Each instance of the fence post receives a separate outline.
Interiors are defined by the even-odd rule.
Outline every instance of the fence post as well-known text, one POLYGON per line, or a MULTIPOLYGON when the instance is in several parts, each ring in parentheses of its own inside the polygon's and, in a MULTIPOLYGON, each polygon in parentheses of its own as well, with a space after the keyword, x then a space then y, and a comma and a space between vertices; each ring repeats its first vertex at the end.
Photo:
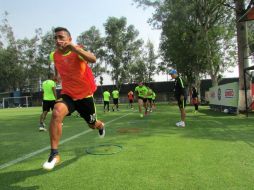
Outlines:
POLYGON ((26 106, 28 109, 28 96, 26 96, 26 106))

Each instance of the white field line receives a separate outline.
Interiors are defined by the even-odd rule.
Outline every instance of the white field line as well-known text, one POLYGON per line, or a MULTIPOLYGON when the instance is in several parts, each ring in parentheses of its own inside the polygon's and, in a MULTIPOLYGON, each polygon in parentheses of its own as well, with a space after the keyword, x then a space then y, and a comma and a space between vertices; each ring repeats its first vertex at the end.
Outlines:
POLYGON ((205 120, 207 121, 215 123, 220 125, 224 124, 222 122, 214 120, 205 120))
MULTIPOLYGON (((36 151, 25 155, 14 160, 8 162, 1 165, 0 166, 0 170, 8 167, 23 161, 36 155, 50 149, 50 146, 46 146, 48 147, 45 147, 36 151)), ((94 130, 91 129, 89 129, 76 135, 70 137, 62 141, 61 140, 59 144, 63 144, 67 142, 77 138, 94 130)), ((126 114, 122 116, 109 121, 104 124, 107 125, 115 121, 125 117, 133 113, 129 113, 127 114, 126 114)))

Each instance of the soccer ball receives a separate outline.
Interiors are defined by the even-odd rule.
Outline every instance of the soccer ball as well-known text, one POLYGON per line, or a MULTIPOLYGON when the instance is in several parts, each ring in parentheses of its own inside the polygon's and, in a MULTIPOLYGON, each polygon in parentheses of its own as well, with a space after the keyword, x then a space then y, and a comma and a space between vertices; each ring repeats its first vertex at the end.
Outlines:
POLYGON ((229 110, 228 109, 224 109, 223 113, 224 112, 225 113, 229 113, 229 110))

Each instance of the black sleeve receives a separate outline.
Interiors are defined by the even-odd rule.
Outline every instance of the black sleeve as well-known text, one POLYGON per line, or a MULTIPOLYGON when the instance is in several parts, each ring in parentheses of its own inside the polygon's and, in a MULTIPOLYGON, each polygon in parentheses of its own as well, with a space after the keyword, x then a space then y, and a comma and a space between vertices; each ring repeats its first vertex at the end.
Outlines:
POLYGON ((185 90, 185 88, 183 80, 182 81, 181 77, 178 77, 177 80, 177 84, 179 92, 179 95, 181 95, 185 96, 186 95, 185 90))

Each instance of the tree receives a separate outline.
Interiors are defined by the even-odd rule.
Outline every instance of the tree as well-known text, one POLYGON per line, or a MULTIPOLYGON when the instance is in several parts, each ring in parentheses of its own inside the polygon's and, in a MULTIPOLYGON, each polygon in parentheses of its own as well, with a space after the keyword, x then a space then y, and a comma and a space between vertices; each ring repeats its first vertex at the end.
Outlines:
POLYGON ((157 64, 156 61, 158 57, 155 53, 154 51, 154 47, 153 43, 149 40, 146 45, 147 52, 145 52, 145 56, 144 57, 145 63, 147 70, 148 81, 146 82, 151 82, 153 79, 152 78, 156 72, 157 68, 157 64))
POLYGON ((162 70, 169 66, 173 66, 177 68, 179 72, 183 74, 189 82, 195 82, 202 75, 210 75, 214 85, 218 84, 218 78, 221 74, 221 72, 233 64, 232 53, 234 49, 234 43, 227 43, 234 37, 233 26, 233 20, 232 11, 230 8, 223 5, 226 0, 187 0, 170 0, 160 1, 138 0, 134 0, 138 5, 151 6, 155 7, 155 12, 152 17, 151 22, 153 25, 162 29, 161 45, 160 45, 163 58, 163 64, 159 66, 162 70), (228 47, 223 52, 220 50, 224 47, 228 47))
POLYGON ((120 84, 127 82, 130 75, 129 71, 132 64, 137 61, 141 53, 141 48, 144 41, 137 39, 138 32, 133 25, 127 26, 127 22, 126 18, 122 17, 120 19, 113 17, 109 17, 105 24, 104 23, 105 28, 106 38, 105 37, 106 50, 107 52, 105 57, 106 61, 111 67, 111 71, 112 79, 118 87, 120 84))
POLYGON ((17 40, 17 49, 18 55, 17 66, 15 67, 20 68, 15 72, 15 76, 17 77, 18 88, 19 87, 21 91, 26 90, 33 91, 37 91, 38 89, 38 73, 34 68, 36 67, 37 63, 36 64, 37 50, 38 46, 37 45, 39 39, 36 35, 34 38, 30 39, 26 38, 17 40))
POLYGON ((51 64, 49 58, 50 53, 54 51, 55 47, 54 36, 54 28, 50 29, 52 30, 46 32, 45 34, 40 37, 40 43, 38 46, 38 55, 36 59, 37 64, 36 65, 34 69, 37 71, 38 75, 41 79, 45 79, 47 78, 47 74, 52 73, 53 73, 54 66, 52 65, 51 64))
POLYGON ((105 73, 105 67, 102 67, 102 65, 104 61, 105 53, 104 42, 104 38, 101 37, 100 32, 95 26, 92 26, 90 29, 80 34, 77 39, 77 43, 81 45, 86 49, 90 51, 95 54, 97 60, 96 63, 92 64, 91 63, 91 67, 95 76, 95 77, 100 76, 104 71, 105 73))
POLYGON ((6 11, 3 16, 2 23, 0 26, 0 30, 1 34, 0 35, 1 39, 0 48, 0 68, 1 66, 0 75, 0 84, 2 88, 3 91, 16 90, 17 87, 18 89, 18 85, 17 83, 19 79, 17 74, 20 73, 21 68, 17 63, 18 58, 18 54, 16 46, 16 41, 13 32, 12 28, 8 22, 7 18, 8 14, 6 11))
POLYGON ((233 30, 235 17, 233 15, 233 11, 228 7, 222 4, 228 1, 224 0, 215 0, 211 1, 195 0, 194 2, 195 4, 196 16, 200 27, 203 40, 206 45, 205 52, 205 57, 207 61, 208 69, 208 73, 213 81, 213 86, 218 85, 218 78, 221 74, 221 72, 225 71, 228 67, 233 65, 235 57, 232 53, 235 49, 234 44, 232 41, 234 34, 233 30), (228 48, 222 48, 226 46, 228 48))
MULTIPOLYGON (((248 58, 249 54, 248 49, 248 40, 247 36, 248 34, 247 27, 247 23, 245 22, 237 22, 236 24, 237 34, 238 54, 238 58, 239 78, 239 98, 238 107, 240 111, 246 110, 245 109, 245 104, 244 83, 244 68, 248 67, 248 58)), ((245 1, 243 0, 236 0, 234 1, 235 5, 235 8, 236 20, 239 20, 245 11, 245 1)), ((247 89, 250 89, 250 85, 248 83, 247 85, 247 89)), ((251 0, 250 3, 252 2, 251 0)))
POLYGON ((136 60, 135 64, 131 64, 129 68, 129 72, 132 74, 128 76, 129 80, 129 83, 133 83, 133 82, 137 83, 142 81, 143 82, 149 82, 147 73, 148 73, 146 64, 145 63, 144 59, 140 58, 137 60, 136 60))
POLYGON ((40 41, 41 29, 37 29, 35 32, 35 36, 30 39, 26 38, 16 40, 13 33, 12 28, 8 22, 7 17, 8 13, 5 13, 2 21, 2 25, 0 25, 1 38, 0 55, 0 64, 1 68, 0 75, 0 85, 3 91, 12 91, 17 89, 24 90, 32 90, 37 91, 39 83, 38 84, 38 79, 42 70, 38 69, 38 46, 40 41))

